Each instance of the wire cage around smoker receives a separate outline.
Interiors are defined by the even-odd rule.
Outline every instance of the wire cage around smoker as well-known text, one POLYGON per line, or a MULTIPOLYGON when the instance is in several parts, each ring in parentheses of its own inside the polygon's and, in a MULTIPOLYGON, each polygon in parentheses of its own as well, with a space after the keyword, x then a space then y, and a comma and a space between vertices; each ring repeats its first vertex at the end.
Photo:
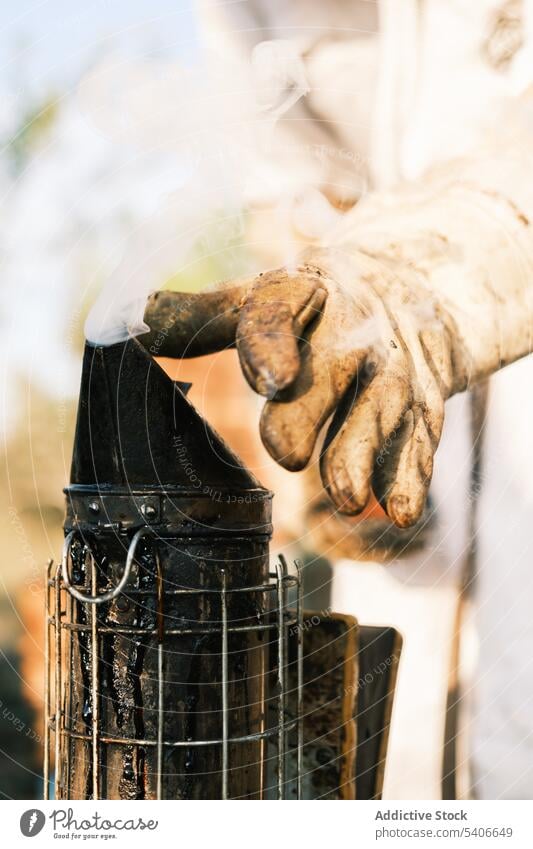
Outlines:
POLYGON ((115 586, 102 590, 102 568, 86 536, 74 530, 66 535, 61 565, 49 564, 47 574, 45 734, 44 789, 48 799, 53 785, 56 799, 85 798, 177 798, 232 798, 302 798, 303 710, 302 582, 300 564, 291 575, 282 556, 266 580, 247 586, 232 586, 228 567, 218 565, 208 587, 169 582, 161 565, 161 549, 167 544, 148 526, 139 528, 129 542, 123 572, 115 586), (176 693, 184 682, 174 681, 169 670, 177 652, 189 653, 192 639, 210 650, 199 657, 198 672, 217 680, 196 681, 194 687, 212 686, 204 698, 188 697, 176 704, 176 693), (239 704, 243 691, 231 673, 242 668, 237 662, 243 649, 234 643, 245 638, 256 641, 245 650, 255 657, 246 671, 254 678, 254 703, 239 704), (168 611, 179 596, 180 602, 200 599, 210 612, 209 622, 177 619, 168 611), (110 668, 123 663, 130 665, 129 690, 110 693, 110 668), (238 605, 252 598, 265 600, 254 616, 242 615, 238 605), (116 717, 129 710, 128 733, 117 733, 116 717), (139 608, 133 620, 121 621, 120 611, 133 605, 139 608), (290 632, 297 639, 296 659, 289 659, 288 640, 290 632), (205 715, 209 736, 195 735, 195 726, 201 726, 205 715), (82 770, 85 792, 80 795, 78 774, 82 770), (198 723, 188 721, 203 712, 198 723), (241 774, 235 785, 233 776, 241 774))

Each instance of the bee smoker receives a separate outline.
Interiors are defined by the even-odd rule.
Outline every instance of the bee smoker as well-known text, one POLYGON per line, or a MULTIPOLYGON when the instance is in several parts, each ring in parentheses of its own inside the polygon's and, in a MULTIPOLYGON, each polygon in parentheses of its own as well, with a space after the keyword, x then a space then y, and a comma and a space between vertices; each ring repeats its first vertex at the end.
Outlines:
POLYGON ((61 565, 48 567, 46 648, 48 666, 45 733, 45 794, 48 799, 53 778, 56 799, 170 799, 285 798, 289 758, 292 783, 301 792, 299 775, 302 744, 302 651, 300 638, 296 659, 288 658, 288 633, 302 622, 300 574, 290 575, 283 560, 270 572, 271 497, 187 401, 183 385, 172 381, 136 339, 107 346, 85 346, 70 484, 66 489, 65 541, 61 565), (295 612, 287 608, 289 592, 296 604, 295 612), (296 686, 288 687, 289 673, 296 686))

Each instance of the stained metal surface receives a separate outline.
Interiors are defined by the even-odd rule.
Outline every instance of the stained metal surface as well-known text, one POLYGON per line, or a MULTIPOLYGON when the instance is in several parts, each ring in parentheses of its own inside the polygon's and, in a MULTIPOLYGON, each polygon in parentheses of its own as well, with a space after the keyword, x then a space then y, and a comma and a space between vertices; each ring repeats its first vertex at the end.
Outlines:
POLYGON ((262 488, 136 340, 104 348, 87 345, 84 358, 70 485, 66 491, 65 543, 62 564, 47 575, 47 635, 49 675, 45 740, 45 793, 50 792, 52 760, 55 767, 55 794, 57 799, 155 799, 264 798, 267 794, 266 740, 278 740, 277 795, 284 797, 284 753, 289 732, 300 734, 297 717, 286 718, 286 662, 288 631, 298 620, 288 608, 288 590, 300 580, 281 562, 273 575, 269 572, 270 493, 262 488), (269 691, 272 640, 277 646, 276 686, 269 691), (276 704, 277 722, 270 724, 270 704, 276 704))
MULTIPOLYGON (((219 642, 218 651, 202 651, 194 680, 178 681, 174 677, 190 664, 190 627, 178 627, 160 606, 168 601, 159 580, 157 562, 153 574, 156 588, 152 594, 138 573, 135 586, 103 605, 72 599, 78 613, 67 620, 64 603, 71 593, 54 577, 48 581, 54 601, 49 621, 60 648, 62 637, 74 643, 74 661, 64 683, 55 684, 67 703, 76 705, 70 712, 58 706, 48 717, 47 762, 50 737, 56 735, 56 798, 264 798, 270 791, 264 755, 266 740, 274 737, 278 742, 276 796, 285 799, 287 787, 278 780, 284 773, 283 754, 290 731, 300 736, 299 718, 284 714, 288 694, 282 689, 267 695, 264 689, 268 676, 264 663, 278 641, 271 628, 281 629, 281 644, 286 646, 289 631, 298 627, 297 615, 286 604, 289 587, 299 586, 298 577, 283 574, 283 590, 273 575, 258 591, 258 585, 227 588, 227 570, 219 570, 222 583, 218 590, 182 588, 169 599, 203 599, 210 594, 211 613, 220 605, 220 620, 198 630, 200 641, 219 642), (152 608, 151 621, 133 629, 100 625, 111 618, 111 608, 116 607, 126 616, 129 603, 152 608), (259 592, 276 600, 283 596, 281 620, 279 604, 265 604, 260 623, 232 625, 237 607, 240 613, 259 592), (270 703, 274 706, 281 723, 269 725, 265 719, 270 703), (131 665, 146 648, 141 671, 131 665), (242 648, 243 636, 256 643, 242 648), (258 691, 263 701, 254 701, 258 691)), ((98 584, 93 583, 95 557, 88 556, 85 567, 97 596, 98 584)), ((73 575, 77 575, 78 543, 68 553, 73 575)), ((56 677, 65 664, 55 664, 56 677)))

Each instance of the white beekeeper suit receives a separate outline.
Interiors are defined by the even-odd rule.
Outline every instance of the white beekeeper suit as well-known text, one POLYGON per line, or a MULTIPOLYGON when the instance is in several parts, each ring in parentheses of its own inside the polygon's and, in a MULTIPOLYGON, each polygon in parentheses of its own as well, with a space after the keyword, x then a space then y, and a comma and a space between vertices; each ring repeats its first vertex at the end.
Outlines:
MULTIPOLYGON (((300 141, 295 159, 328 193, 350 203, 368 190, 392 191, 399 180, 421 177, 429 167, 475 151, 495 125, 533 81, 533 1, 401 0, 320 3, 258 1, 227 6, 213 30, 219 43, 222 32, 246 49, 266 39, 295 39, 303 56, 310 92, 294 109, 295 120, 287 132, 300 141)), ((533 798, 533 586, 531 522, 533 515, 533 402, 528 391, 533 364, 528 357, 496 375, 491 382, 481 489, 478 514, 478 572, 476 599, 478 654, 468 735, 474 795, 484 798, 533 798)), ((340 562, 334 570, 333 608, 396 624, 406 632, 406 684, 400 684, 390 754, 394 774, 386 785, 386 796, 438 794, 439 751, 430 755, 429 736, 442 734, 445 674, 453 599, 449 578, 456 577, 468 549, 468 483, 471 453, 464 395, 447 404, 447 422, 431 493, 438 520, 428 548, 391 569, 422 584, 425 574, 436 589, 429 593, 400 583, 388 606, 379 603, 380 594, 390 591, 390 577, 378 566, 364 564, 359 572, 351 561, 340 562), (420 767, 404 792, 401 779, 412 769, 410 756, 418 740, 420 767), (423 721, 431 710, 435 721, 423 721)), ((212 27, 216 12, 207 3, 206 18, 212 27)), ((290 162, 290 144, 283 151, 290 162)))

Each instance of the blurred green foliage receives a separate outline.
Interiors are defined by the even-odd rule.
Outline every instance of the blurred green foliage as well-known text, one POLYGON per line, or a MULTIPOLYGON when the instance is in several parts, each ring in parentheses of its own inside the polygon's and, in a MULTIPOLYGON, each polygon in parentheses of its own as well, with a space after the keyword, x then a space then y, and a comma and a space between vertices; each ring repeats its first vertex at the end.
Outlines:
POLYGON ((43 139, 50 131, 54 124, 59 113, 59 105, 58 98, 54 96, 48 96, 46 100, 24 111, 16 129, 6 147, 6 154, 14 172, 18 173, 25 165, 28 159, 43 139))

